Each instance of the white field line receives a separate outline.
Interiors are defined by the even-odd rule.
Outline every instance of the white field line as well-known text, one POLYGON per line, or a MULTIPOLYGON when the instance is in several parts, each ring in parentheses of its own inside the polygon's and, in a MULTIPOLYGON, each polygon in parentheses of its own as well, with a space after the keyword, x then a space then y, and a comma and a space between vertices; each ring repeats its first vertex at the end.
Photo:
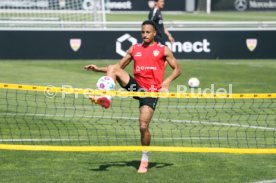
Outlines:
MULTIPOLYGON (((230 18, 237 17, 241 18, 241 15, 239 14, 236 15, 232 14, 219 14, 212 12, 212 15, 215 19, 216 17, 223 18, 221 17, 226 18, 230 18)), ((267 19, 276 20, 274 19, 273 19, 273 15, 268 15, 264 16, 260 15, 261 16, 255 15, 254 16, 254 17, 262 19, 263 18, 267 20, 267 19)), ((242 18, 243 20, 248 19, 248 21, 243 21, 244 23, 246 22, 250 22, 251 19, 252 21, 252 14, 248 14, 246 15, 242 15, 242 18)), ((203 13, 202 16, 204 16, 203 13)))
POLYGON ((214 122, 195 121, 187 120, 169 120, 176 123, 186 123, 199 124, 210 125, 225 126, 232 127, 247 128, 258 129, 272 131, 276 131, 276 128, 267 127, 250 125, 244 125, 232 123, 228 123, 214 122))
MULTIPOLYGON (((259 130, 276 131, 276 128, 270 127, 259 126, 249 125, 244 125, 233 123, 212 122, 201 121, 187 120, 173 120, 153 119, 153 121, 171 122, 178 123, 182 123, 206 125, 223 126, 231 127, 248 128, 259 130)), ((139 119, 135 117, 131 117, 115 116, 100 116, 74 115, 62 115, 54 114, 56 115, 45 114, 41 114, 23 113, 0 113, 0 116, 30 116, 49 117, 54 117, 73 118, 73 117, 80 118, 92 118, 111 119, 131 120, 135 120, 138 121, 139 119)))
POLYGON ((55 142, 62 141, 85 141, 82 139, 0 139, 0 142, 50 142, 57 141, 55 142))
MULTIPOLYGON (((172 106, 162 107, 158 107, 163 109, 166 108, 175 108, 175 109, 179 108, 184 109, 182 108, 186 109, 184 108, 191 109, 241 109, 241 107, 236 106, 238 107, 224 106, 183 106, 179 105, 181 106, 177 105, 179 106, 172 106)), ((250 109, 260 109, 257 107, 250 107, 250 109)))
MULTIPOLYGON (((90 141, 87 139, 32 139, 30 138, 26 139, 22 138, 24 139, 0 139, 0 142, 53 142, 70 141, 90 141)), ((171 138, 154 138, 154 133, 153 136, 153 141, 160 140, 164 141, 165 140, 248 140, 245 138, 217 138, 209 137, 211 138, 205 137, 190 137, 192 138, 187 137, 171 138)), ((130 137, 124 138, 108 138, 105 136, 97 136, 100 138, 105 138, 109 140, 137 140, 141 139, 137 136, 137 138, 128 138, 130 137)))
POLYGON ((276 183, 276 179, 272 179, 274 180, 265 180, 254 182, 251 183, 276 183))
MULTIPOLYGON (((159 108, 163 109, 172 108, 178 109, 177 108, 181 109, 185 108, 190 109, 206 109, 204 108, 209 109, 241 109, 240 107, 236 106, 237 107, 225 106, 197 106, 199 105, 195 106, 183 106, 179 105, 175 106, 171 105, 172 106, 160 106, 157 108, 161 109, 159 108)), ((52 109, 100 109, 100 107, 96 106, 84 106, 68 107, 50 107, 44 106, 45 108, 52 109)), ((29 108, 38 107, 36 106, 29 106, 29 108)), ((251 107, 251 109, 254 109, 254 107, 251 107)), ((257 106, 256 109, 259 109, 257 106)))
MULTIPOLYGON (((226 104, 224 105, 216 106, 212 106, 212 103, 207 103, 211 105, 205 106, 207 105, 169 105, 165 107, 166 106, 161 106, 157 107, 160 109, 175 108, 184 109, 182 108, 193 109, 205 109, 203 108, 210 109, 241 109, 241 107, 237 106, 230 106, 226 104)), ((80 106, 68 107, 62 107, 58 106, 52 107, 44 106, 44 108, 53 109, 100 109, 100 106, 84 105, 78 105, 80 106)), ((257 107, 251 106, 250 109, 255 109, 253 108, 259 109, 258 105, 257 107)), ((35 105, 33 106, 29 106, 29 108, 38 107, 35 105)), ((161 101, 160 101, 160 103, 166 103, 161 101)), ((241 103, 239 103, 234 104, 237 105, 241 103)), ((15 104, 14 106, 16 106, 15 104)))
POLYGON ((31 116, 48 117, 56 117, 71 118, 75 117, 76 118, 94 118, 111 119, 117 119, 134 120, 138 120, 138 118, 134 118, 118 116, 119 117, 113 116, 101 116, 79 115, 71 115, 57 114, 51 115, 53 114, 41 114, 25 113, 0 113, 0 116, 6 116, 4 115, 11 116, 31 116))

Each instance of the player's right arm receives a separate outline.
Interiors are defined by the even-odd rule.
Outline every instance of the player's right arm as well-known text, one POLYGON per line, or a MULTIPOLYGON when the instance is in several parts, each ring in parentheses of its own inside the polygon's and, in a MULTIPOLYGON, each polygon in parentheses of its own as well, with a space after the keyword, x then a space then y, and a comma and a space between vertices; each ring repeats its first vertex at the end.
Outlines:
MULTIPOLYGON (((126 55, 116 64, 114 64, 121 68, 123 69, 131 62, 132 58, 132 46, 131 46, 128 51, 126 55)), ((104 67, 98 67, 98 66, 94 64, 92 64, 85 66, 84 69, 93 71, 98 72, 107 72, 108 68, 108 66, 104 67)))
POLYGON ((132 60, 132 52, 133 46, 131 46, 127 52, 127 53, 117 64, 120 68, 124 69, 132 60))
POLYGON ((90 64, 86 66, 83 68, 90 71, 101 72, 107 72, 107 67, 98 67, 98 66, 94 64, 90 64))

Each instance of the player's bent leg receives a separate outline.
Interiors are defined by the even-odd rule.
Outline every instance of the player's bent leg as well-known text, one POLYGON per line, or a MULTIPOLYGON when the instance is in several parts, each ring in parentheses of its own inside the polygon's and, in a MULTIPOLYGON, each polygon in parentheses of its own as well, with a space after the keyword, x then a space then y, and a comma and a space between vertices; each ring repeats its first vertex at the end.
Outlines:
POLYGON ((117 65, 109 65, 107 69, 107 76, 109 76, 113 78, 115 82, 116 79, 122 87, 126 86, 128 83, 130 79, 130 77, 128 73, 117 65))
MULTIPOLYGON (((122 86, 126 85, 129 81, 130 78, 128 73, 122 69, 117 65, 109 65, 107 69, 107 76, 111 77, 115 82, 117 80, 121 86, 122 86)), ((89 98, 91 101, 92 102, 101 106, 106 109, 110 107, 111 105, 111 96, 90 96, 89 98)))

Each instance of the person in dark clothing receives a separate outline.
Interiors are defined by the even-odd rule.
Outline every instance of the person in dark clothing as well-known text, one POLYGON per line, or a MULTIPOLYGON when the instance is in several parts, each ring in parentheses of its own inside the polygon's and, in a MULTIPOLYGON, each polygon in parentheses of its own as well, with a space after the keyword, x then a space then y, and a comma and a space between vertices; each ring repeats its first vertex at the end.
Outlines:
POLYGON ((167 29, 164 27, 162 13, 161 15, 161 10, 164 8, 165 2, 164 0, 155 0, 155 5, 150 11, 148 17, 149 20, 153 21, 156 25, 157 29, 157 33, 155 37, 155 41, 164 45, 166 41, 174 42, 174 39, 167 29))

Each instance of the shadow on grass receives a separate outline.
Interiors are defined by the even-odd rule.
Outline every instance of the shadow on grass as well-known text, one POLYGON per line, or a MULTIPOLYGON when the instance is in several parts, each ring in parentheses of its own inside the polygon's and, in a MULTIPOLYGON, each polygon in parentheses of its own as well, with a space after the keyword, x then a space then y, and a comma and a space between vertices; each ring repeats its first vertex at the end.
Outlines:
MULTIPOLYGON (((124 166, 135 167, 133 168, 138 169, 139 165, 140 165, 140 161, 124 161, 120 162, 110 162, 104 163, 101 165, 96 169, 90 169, 93 171, 108 171, 108 168, 113 167, 126 167, 124 166)), ((149 169, 154 168, 163 168, 168 166, 172 166, 174 164, 168 163, 151 162, 149 164, 149 169)))

